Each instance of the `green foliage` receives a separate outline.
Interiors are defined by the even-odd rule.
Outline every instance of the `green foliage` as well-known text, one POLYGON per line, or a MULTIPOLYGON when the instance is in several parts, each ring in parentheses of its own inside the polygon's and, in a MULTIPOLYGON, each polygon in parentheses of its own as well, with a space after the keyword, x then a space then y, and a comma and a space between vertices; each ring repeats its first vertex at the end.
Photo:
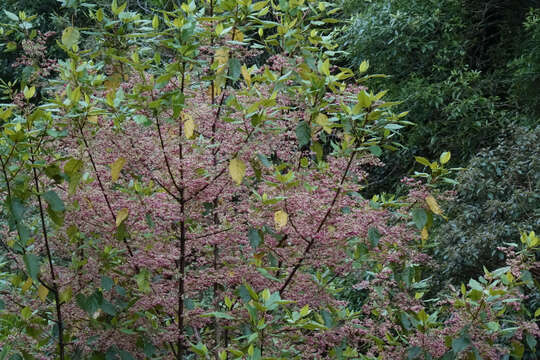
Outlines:
POLYGON ((540 225, 540 212, 538 206, 540 200, 540 127, 530 129, 519 127, 512 131, 504 134, 498 138, 496 147, 481 152, 469 162, 468 169, 458 177, 457 198, 447 204, 449 221, 440 225, 436 234, 437 247, 434 253, 441 268, 440 275, 441 279, 454 283, 482 274, 482 264, 491 269, 501 264, 504 258, 503 253, 496 249, 508 242, 512 242, 519 234, 519 230, 526 231, 534 230, 538 232, 540 225))
POLYGON ((466 25, 466 17, 460 0, 446 0, 442 1, 430 0, 379 0, 371 2, 354 1, 357 13, 354 17, 351 24, 346 30, 342 45, 350 54, 347 58, 353 66, 359 66, 361 61, 366 58, 370 60, 373 72, 392 75, 398 81, 414 74, 422 74, 426 75, 440 70, 458 67, 463 64, 466 47, 466 42, 464 32, 466 25))
POLYGON ((531 9, 524 24, 525 34, 524 41, 521 42, 521 50, 519 56, 509 63, 509 67, 512 72, 512 76, 510 84, 510 90, 514 100, 526 111, 533 113, 536 116, 540 115, 540 9, 531 9))
POLYGON ((372 1, 348 1, 348 10, 353 13, 351 23, 343 29, 343 36, 338 38, 347 54, 342 60, 347 64, 358 66, 362 60, 369 58, 372 70, 390 75, 392 80, 383 80, 392 96, 403 100, 402 106, 411 112, 409 119, 418 125, 405 131, 403 144, 407 146, 396 154, 382 156, 387 168, 375 169, 370 179, 372 184, 368 189, 369 194, 392 190, 396 179, 412 171, 414 165, 411 159, 416 155, 432 158, 444 151, 451 151, 460 166, 465 164, 470 157, 493 142, 500 131, 515 121, 525 124, 533 123, 537 104, 537 66, 538 62, 537 17, 532 10, 523 29, 521 24, 529 7, 538 5, 537 0, 471 2, 464 0, 435 1, 431 0, 376 0, 372 1), (506 66, 510 62, 510 72, 506 66))

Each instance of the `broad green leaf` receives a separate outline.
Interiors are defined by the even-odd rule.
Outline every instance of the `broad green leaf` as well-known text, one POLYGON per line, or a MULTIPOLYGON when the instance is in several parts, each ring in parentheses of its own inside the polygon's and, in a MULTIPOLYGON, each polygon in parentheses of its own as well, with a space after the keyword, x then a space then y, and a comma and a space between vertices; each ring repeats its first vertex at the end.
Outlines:
POLYGON ((456 355, 467 348, 471 343, 471 342, 468 336, 464 335, 460 337, 452 340, 452 349, 454 353, 456 355))
POLYGON ((17 21, 19 21, 19 17, 15 14, 6 10, 4 10, 4 12, 10 20, 17 21))
POLYGON ((257 249, 262 242, 263 242, 263 238, 262 234, 259 230, 251 228, 248 232, 248 238, 253 249, 257 249))
POLYGON ((297 125, 296 130, 296 135, 300 146, 304 146, 309 144, 311 139, 311 129, 308 123, 304 121, 302 121, 297 125))
POLYGON ((40 271, 41 262, 39 257, 31 253, 26 253, 23 257, 23 261, 25 265, 29 275, 36 284, 38 283, 38 275, 40 271))
POLYGON ((30 307, 26 306, 21 311, 21 318, 24 320, 29 320, 32 315, 32 311, 30 307))
POLYGON ((111 164, 111 178, 113 182, 116 182, 118 179, 121 171, 126 162, 126 158, 120 157, 118 159, 111 164))
POLYGON ((63 45, 67 47, 68 49, 72 49, 75 45, 77 45, 79 41, 80 35, 79 31, 76 28, 72 27, 68 27, 63 31, 61 40, 63 45))
POLYGON ((234 182, 238 185, 240 185, 241 184, 246 172, 246 167, 245 163, 241 160, 237 158, 235 158, 230 161, 229 168, 229 173, 234 182))
POLYGON ((153 29, 157 29, 159 26, 159 19, 157 15, 154 15, 152 22, 152 25, 153 29))
POLYGON ((378 229, 374 227, 370 227, 368 231, 368 238, 372 247, 377 247, 378 244, 381 237, 381 235, 378 229))
POLYGON ((426 211, 422 208, 415 208, 412 213, 413 217, 413 220, 418 230, 422 230, 425 226, 427 224, 428 218, 426 211))
POLYGON ((107 291, 111 290, 114 284, 114 282, 110 277, 106 276, 102 276, 101 279, 101 288, 106 291, 107 291))
POLYGON ((65 206, 63 202, 54 190, 49 190, 43 194, 43 198, 48 204, 51 209, 55 212, 64 212, 65 210, 65 206))
POLYGON ((381 155, 382 155, 382 150, 379 146, 375 145, 373 145, 369 147, 370 152, 374 155, 378 157, 381 155))

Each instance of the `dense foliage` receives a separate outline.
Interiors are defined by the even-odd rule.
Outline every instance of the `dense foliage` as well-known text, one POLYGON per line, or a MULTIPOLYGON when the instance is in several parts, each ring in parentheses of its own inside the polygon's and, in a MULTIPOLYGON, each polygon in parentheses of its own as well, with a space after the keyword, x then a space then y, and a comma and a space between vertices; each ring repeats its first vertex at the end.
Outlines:
MULTIPOLYGON (((372 69, 392 72, 385 57, 376 61, 367 55, 399 50, 383 47, 371 53, 377 42, 355 42, 350 49, 367 44, 353 70, 340 66, 344 60, 331 29, 343 14, 338 4, 313 0, 208 0, 181 3, 159 0, 120 3, 115 1, 58 1, 57 32, 37 31, 49 25, 44 14, 32 14, 35 4, 6 3, 1 34, 2 50, 11 55, 5 59, 0 110, 0 198, 3 206, 0 221, 0 360, 7 359, 382 359, 535 359, 539 350, 537 256, 540 245, 533 217, 537 178, 537 148, 527 148, 536 135, 520 129, 484 157, 497 160, 472 160, 473 169, 460 175, 457 201, 441 184, 454 184, 451 151, 461 151, 433 124, 417 121, 439 147, 415 161, 425 167, 414 178, 401 178, 402 195, 365 196, 368 175, 401 146, 399 140, 412 119, 385 91, 379 91, 381 75, 373 75, 372 69), (504 244, 489 222, 478 223, 478 233, 459 214, 474 201, 515 209, 516 221, 505 222, 504 244), (452 249, 474 254, 487 265, 480 273, 449 255, 456 232, 473 250, 452 249), (442 274, 451 274, 451 260, 467 275, 439 290, 441 259, 448 262, 442 274), (498 236, 491 246, 503 256, 496 262, 481 252, 481 232, 498 236), (484 176, 483 188, 473 177, 484 176), (451 211, 442 211, 441 200, 451 211), (527 205, 511 208, 517 201, 527 205)), ((364 8, 374 16, 363 20, 372 31, 385 18, 380 30, 364 33, 386 39, 388 34, 406 34, 395 41, 413 53, 424 46, 440 46, 436 57, 425 55, 423 60, 431 69, 449 59, 438 83, 426 86, 443 98, 438 105, 445 116, 475 111, 481 118, 479 128, 491 126, 490 110, 502 116, 496 99, 479 90, 480 72, 466 68, 451 70, 452 59, 468 50, 453 42, 464 16, 459 2, 409 2, 401 19, 377 1, 364 8), (406 29, 437 28, 441 23, 448 24, 437 44, 406 29), (440 6, 440 11, 429 12, 430 6, 440 6)), ((410 88, 426 81, 414 60, 401 58, 416 76, 403 76, 410 88)), ((524 63, 514 63, 516 77, 524 63)), ((418 90, 417 98, 432 96, 418 90)), ((475 146, 489 143, 484 136, 475 146)))
POLYGON ((409 117, 417 126, 403 132, 406 149, 384 159, 389 166, 376 171, 371 178, 375 192, 395 189, 396 180, 414 168, 413 155, 434 157, 444 151, 451 151, 458 165, 463 166, 480 150, 493 144, 501 132, 517 123, 528 126, 537 122, 537 54, 537 12, 529 8, 539 5, 537 0, 494 0, 484 1, 450 0, 439 1, 425 0, 377 0, 368 2, 348 0, 352 21, 343 29, 342 48, 347 53, 341 60, 348 66, 358 66, 359 62, 368 59, 374 70, 391 76, 382 82, 392 97, 403 100, 402 110, 410 111, 409 117))
POLYGON ((463 281, 482 272, 482 265, 492 268, 499 266, 504 263, 504 253, 498 248, 505 243, 514 242, 520 231, 531 231, 540 228, 540 215, 538 205, 540 199, 540 127, 530 130, 519 127, 498 138, 496 147, 481 152, 469 162, 467 170, 461 173, 458 178, 459 184, 456 188, 458 196, 447 204, 449 221, 442 224, 437 230, 439 243, 436 250, 439 261, 444 267, 440 274, 443 279, 454 283, 463 281))

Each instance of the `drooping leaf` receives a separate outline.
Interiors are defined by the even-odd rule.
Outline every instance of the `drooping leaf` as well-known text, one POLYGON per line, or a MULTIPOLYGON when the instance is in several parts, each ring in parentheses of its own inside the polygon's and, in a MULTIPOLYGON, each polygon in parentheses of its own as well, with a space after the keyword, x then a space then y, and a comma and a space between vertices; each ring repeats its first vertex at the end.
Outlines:
POLYGON ((116 216, 116 226, 119 227, 129 215, 129 211, 127 208, 123 208, 119 210, 116 216))
POLYGON ((235 158, 230 161, 229 168, 229 173, 234 182, 238 185, 240 185, 241 184, 246 172, 246 167, 245 163, 241 160, 237 158, 235 158))
POLYGON ((116 182, 118 179, 121 171, 124 165, 125 165, 126 159, 122 157, 119 157, 118 159, 111 164, 111 178, 113 182, 116 182))
POLYGON ((244 63, 241 68, 241 72, 244 79, 249 88, 251 85, 251 75, 246 65, 244 63))
POLYGON ((189 139, 191 139, 193 137, 195 129, 195 124, 194 120, 191 116, 191 115, 186 114, 185 116, 185 120, 183 126, 184 133, 186 138, 189 139))
POLYGON ((34 254, 30 253, 26 253, 23 257, 23 261, 25 265, 29 275, 36 284, 38 283, 38 275, 40 271, 41 262, 39 257, 34 254))
POLYGON ((439 206, 436 200, 432 195, 428 195, 425 200, 428 205, 430 209, 433 213, 438 215, 442 215, 442 211, 439 206))
POLYGON ((64 212, 65 210, 65 206, 63 202, 54 190, 49 190, 43 194, 43 198, 48 204, 51 209, 55 212, 64 212))

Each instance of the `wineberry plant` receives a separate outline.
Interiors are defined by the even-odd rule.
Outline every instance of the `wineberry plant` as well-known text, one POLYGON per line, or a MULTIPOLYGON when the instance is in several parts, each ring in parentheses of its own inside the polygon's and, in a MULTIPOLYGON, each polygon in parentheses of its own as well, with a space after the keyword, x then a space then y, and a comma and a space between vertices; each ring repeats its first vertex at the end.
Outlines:
MULTIPOLYGON (((88 16, 96 22, 92 28, 67 27, 56 40, 67 56, 20 84, 5 84, 7 103, 2 104, 0 149, 2 212, 2 260, 0 267, 0 359, 274 359, 493 358, 534 352, 539 331, 523 301, 536 286, 529 270, 540 242, 534 233, 524 234, 522 248, 509 248, 509 266, 472 281, 444 300, 423 301, 431 259, 425 253, 433 218, 443 216, 430 187, 409 179, 410 194, 395 205, 361 197, 367 167, 381 164, 378 156, 399 146, 394 140, 399 129, 411 124, 391 109, 397 102, 385 101, 385 92, 368 89, 367 61, 357 71, 332 65, 337 51, 328 30, 339 8, 334 3, 314 0, 210 0, 185 2, 173 9, 141 13, 114 0, 110 8, 88 5, 88 16), (347 291, 357 297, 354 307, 347 291)), ((31 54, 50 66, 57 61, 45 61, 46 54, 31 54)), ((445 153, 437 167, 443 169, 451 154, 445 153)), ((31 24, 22 33, 32 37, 31 24)))

